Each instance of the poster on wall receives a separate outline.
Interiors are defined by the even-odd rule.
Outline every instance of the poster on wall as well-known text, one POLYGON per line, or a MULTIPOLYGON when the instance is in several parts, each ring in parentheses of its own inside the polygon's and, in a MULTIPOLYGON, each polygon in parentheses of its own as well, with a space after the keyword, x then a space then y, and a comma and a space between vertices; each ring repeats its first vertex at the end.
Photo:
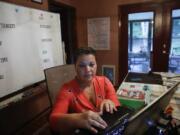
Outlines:
POLYGON ((60 18, 58 14, 43 11, 24 7, 3 2, 0 2, 0 63, 0 98, 28 86, 45 79, 44 73, 44 69, 55 66, 62 65, 63 63, 61 34, 60 23, 60 18))
POLYGON ((34 40, 35 38, 33 45, 37 46, 39 51, 38 53, 40 56, 41 65, 43 69, 49 68, 55 66, 64 64, 63 63, 63 56, 62 47, 60 22, 60 18, 58 14, 51 13, 47 12, 39 12, 39 14, 35 13, 38 11, 34 10, 32 12, 32 24, 34 29, 36 29, 36 30, 32 36, 34 40))
POLYGON ((88 40, 88 46, 93 48, 97 50, 109 50, 110 48, 110 17, 104 17, 100 18, 89 18, 87 21, 88 40))

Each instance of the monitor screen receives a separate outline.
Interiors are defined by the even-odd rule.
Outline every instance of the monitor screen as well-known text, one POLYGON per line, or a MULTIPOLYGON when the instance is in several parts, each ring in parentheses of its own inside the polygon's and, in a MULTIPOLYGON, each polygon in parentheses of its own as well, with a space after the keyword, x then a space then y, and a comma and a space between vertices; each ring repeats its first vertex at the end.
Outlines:
POLYGON ((152 102, 137 113, 130 118, 127 127, 126 127, 124 135, 134 135, 132 134, 141 135, 146 133, 151 124, 156 124, 156 123, 160 117, 160 116, 167 106, 171 99, 174 93, 177 89, 177 87, 180 82, 178 83, 177 83, 173 86, 170 88, 164 93, 159 97, 152 102))

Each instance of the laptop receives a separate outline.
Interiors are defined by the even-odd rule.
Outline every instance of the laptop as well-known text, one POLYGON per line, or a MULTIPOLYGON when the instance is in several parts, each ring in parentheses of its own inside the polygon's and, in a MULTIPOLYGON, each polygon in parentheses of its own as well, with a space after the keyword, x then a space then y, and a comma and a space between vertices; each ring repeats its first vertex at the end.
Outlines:
POLYGON ((148 73, 141 73, 129 72, 127 75, 127 76, 124 81, 127 82, 143 83, 148 84, 157 84, 162 85, 163 83, 163 81, 161 75, 150 72, 148 73))
MULTIPOLYGON (((162 114, 163 114, 165 109, 169 103, 174 94, 174 93, 177 89, 177 88, 180 83, 180 82, 178 82, 175 84, 160 96, 156 98, 156 99, 139 111, 135 114, 131 116, 125 130, 124 135, 134 135, 134 133, 137 135, 152 135, 157 134, 153 132, 155 131, 150 130, 156 128, 156 130, 156 131, 160 133, 160 130, 156 127, 157 125, 158 120, 160 119, 162 114)), ((163 133, 161 133, 161 134, 165 134, 163 133)))
MULTIPOLYGON (((106 112, 103 113, 102 118, 108 125, 105 129, 103 129, 95 128, 98 130, 98 134, 95 135, 119 135, 123 133, 128 122, 128 120, 132 115, 134 112, 134 110, 124 106, 119 106, 121 107, 117 107, 117 112, 116 110, 113 114, 106 112)), ((92 135, 94 134, 89 131, 84 129, 80 129, 78 133, 74 134, 77 135, 92 135)))

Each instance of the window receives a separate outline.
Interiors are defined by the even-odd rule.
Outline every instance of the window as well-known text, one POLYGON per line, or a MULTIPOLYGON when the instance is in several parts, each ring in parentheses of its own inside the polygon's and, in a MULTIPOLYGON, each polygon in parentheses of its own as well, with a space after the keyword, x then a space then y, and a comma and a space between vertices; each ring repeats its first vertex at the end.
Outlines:
POLYGON ((144 13, 139 13, 129 14, 128 17, 128 71, 135 72, 147 72, 151 69, 150 64, 150 52, 152 48, 153 24, 153 12, 142 12, 144 13))
POLYGON ((169 72, 178 73, 180 73, 180 9, 178 10, 173 10, 172 13, 172 26, 171 41, 171 45, 169 57, 169 72))

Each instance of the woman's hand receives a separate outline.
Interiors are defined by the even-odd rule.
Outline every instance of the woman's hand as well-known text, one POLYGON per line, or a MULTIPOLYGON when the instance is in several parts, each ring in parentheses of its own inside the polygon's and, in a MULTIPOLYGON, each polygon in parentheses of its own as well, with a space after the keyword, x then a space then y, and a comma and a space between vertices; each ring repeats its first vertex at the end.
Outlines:
POLYGON ((104 99, 101 103, 100 107, 100 111, 102 114, 104 110, 107 112, 113 113, 113 111, 117 111, 117 109, 114 103, 113 101, 112 103, 112 101, 108 99, 104 99))
POLYGON ((81 115, 81 119, 80 117, 79 122, 82 124, 79 126, 89 130, 94 133, 97 133, 98 132, 96 128, 97 127, 103 129, 105 129, 107 127, 107 123, 100 117, 100 114, 92 111, 86 111, 85 113, 84 111, 81 115))

